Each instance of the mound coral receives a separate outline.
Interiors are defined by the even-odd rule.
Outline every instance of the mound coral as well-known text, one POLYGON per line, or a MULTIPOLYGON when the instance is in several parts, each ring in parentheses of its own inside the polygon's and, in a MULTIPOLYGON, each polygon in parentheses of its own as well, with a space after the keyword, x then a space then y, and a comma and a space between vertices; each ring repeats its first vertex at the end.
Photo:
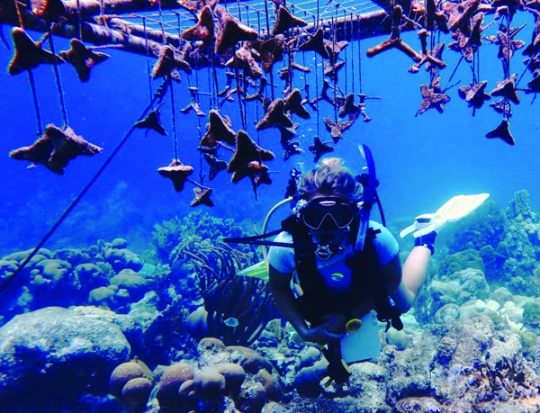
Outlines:
POLYGON ((120 289, 126 289, 133 301, 137 301, 141 299, 148 290, 149 284, 150 284, 148 280, 131 269, 126 268, 122 270, 115 276, 110 280, 110 284, 116 286, 120 289))
POLYGON ((416 310, 415 315, 417 319, 429 324, 434 318, 439 321, 446 322, 457 316, 456 310, 450 312, 451 308, 446 306, 451 305, 459 306, 470 300, 477 299, 485 299, 489 297, 490 290, 482 271, 473 268, 469 268, 455 272, 450 275, 435 276, 430 284, 423 288, 415 305, 416 310), (444 308, 446 310, 442 313, 437 313, 444 308))
POLYGON ((186 396, 179 394, 179 390, 182 385, 189 380, 193 380, 194 374, 190 365, 184 362, 179 362, 165 368, 162 374, 159 382, 156 396, 160 407, 160 413, 186 413, 190 411, 195 407, 195 403, 186 396))
POLYGON ((148 367, 141 361, 136 359, 131 361, 121 364, 115 368, 111 374, 109 381, 109 392, 119 400, 124 406, 127 413, 138 413, 143 412, 148 400, 153 387, 152 382, 153 375, 148 367))
POLYGON ((282 391, 280 383, 272 374, 273 369, 269 361, 256 351, 246 347, 238 346, 232 346, 226 347, 221 340, 211 337, 206 337, 200 341, 197 347, 199 355, 198 365, 199 370, 194 373, 189 369, 189 375, 184 374, 183 378, 175 382, 175 388, 182 380, 177 396, 186 400, 190 400, 195 412, 226 411, 232 402, 236 408, 243 412, 259 412, 268 403, 281 400, 282 391))
POLYGON ((139 271, 143 266, 142 260, 133 252, 127 248, 127 241, 121 238, 117 238, 111 242, 105 244, 104 258, 113 268, 116 273, 124 269, 130 269, 134 271, 139 271))
POLYGON ((439 265, 439 275, 450 275, 458 271, 464 270, 468 268, 476 269, 482 272, 485 272, 483 261, 476 249, 468 249, 446 256, 439 265))

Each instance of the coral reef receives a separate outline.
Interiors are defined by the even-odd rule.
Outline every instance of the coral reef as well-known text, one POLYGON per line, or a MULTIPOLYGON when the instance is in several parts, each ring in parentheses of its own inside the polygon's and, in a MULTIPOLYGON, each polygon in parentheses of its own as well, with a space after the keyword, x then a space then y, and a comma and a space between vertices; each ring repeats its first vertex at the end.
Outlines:
MULTIPOLYGON (((490 293, 489 287, 482 271, 476 269, 464 267, 468 269, 459 270, 449 275, 439 275, 434 276, 430 283, 422 289, 415 304, 415 316, 417 320, 425 323, 429 323, 440 318, 447 320, 449 310, 447 306, 454 305, 456 308, 470 300, 488 298, 490 293), (444 311, 447 315, 436 314, 440 311, 444 311)), ((456 268, 464 268, 457 265, 456 268)))
POLYGON ((251 349, 239 346, 227 348, 224 343, 215 338, 208 337, 201 340, 197 346, 199 361, 195 364, 181 361, 168 366, 162 370, 155 390, 147 385, 151 382, 138 361, 123 363, 116 367, 111 375, 109 383, 109 392, 122 401, 128 411, 141 412, 142 402, 146 403, 151 390, 158 404, 160 413, 221 412, 234 407, 245 413, 261 412, 266 404, 280 401, 282 393, 280 383, 273 374, 272 365, 258 353, 251 349), (133 388, 133 394, 130 399, 126 398, 133 388))
POLYGON ((5 412, 54 411, 76 407, 79 399, 85 395, 100 395, 105 393, 109 376, 116 365, 127 360, 130 352, 130 347, 119 326, 113 323, 93 316, 80 314, 74 309, 66 309, 59 307, 49 307, 17 316, 0 328, 0 371, 9 373, 0 374, 0 411, 5 412))
MULTIPOLYGON (((198 227, 196 215, 162 224, 158 242, 161 253, 143 255, 154 262, 144 262, 121 238, 82 249, 40 250, 10 287, 0 305, 0 359, 0 411, 41 413, 43 406, 52 413, 86 411, 116 413, 188 413, 192 412, 283 413, 295 411, 386 412, 493 412, 506 411, 535 412, 540 409, 540 298, 540 248, 538 238, 540 223, 528 203, 528 194, 520 190, 503 213, 493 204, 482 207, 448 237, 441 234, 429 275, 411 311, 403 317, 405 329, 380 332, 382 352, 378 360, 350 365, 352 376, 344 386, 321 386, 321 377, 328 365, 318 346, 303 342, 289 324, 278 318, 266 285, 262 280, 235 276, 238 270, 258 261, 254 249, 232 249, 218 242, 223 235, 241 235, 240 227, 202 215, 203 222, 214 228, 198 227), (29 400, 21 398, 20 388, 38 396, 29 400), (55 383, 67 383, 59 390, 55 383), (155 259, 162 254, 163 264, 155 259)), ((0 259, 0 279, 7 278, 30 253, 23 250, 0 259)))
MULTIPOLYGON (((197 211, 186 215, 180 219, 177 215, 171 219, 155 225, 152 234, 152 238, 158 259, 164 262, 172 262, 174 258, 170 255, 177 246, 180 251, 191 249, 189 247, 195 247, 195 243, 205 240, 209 240, 212 244, 219 242, 222 238, 246 236, 250 231, 246 223, 244 228, 232 219, 222 219, 211 215, 207 213, 202 213, 197 211)), ((247 251, 252 250, 248 246, 247 251)))
MULTIPOLYGON (((140 280, 134 269, 141 270, 143 266, 141 259, 127 248, 127 242, 122 239, 116 239, 109 243, 102 241, 87 249, 63 249, 55 252, 41 248, 28 263, 22 272, 11 284, 9 290, 9 299, 0 301, 0 312, 7 320, 17 314, 35 310, 48 306, 56 305, 66 307, 90 300, 94 304, 113 309, 117 309, 141 298, 145 291, 149 286, 147 280, 140 280)), ((32 251, 28 250, 11 254, 0 259, 0 280, 6 279, 26 258, 32 251)))
POLYGON ((490 245, 495 249, 504 236, 505 228, 505 217, 503 213, 494 201, 488 199, 475 211, 470 215, 457 222, 454 223, 441 234, 445 239, 451 239, 448 243, 449 253, 451 254, 468 249, 480 250, 483 246, 490 245))

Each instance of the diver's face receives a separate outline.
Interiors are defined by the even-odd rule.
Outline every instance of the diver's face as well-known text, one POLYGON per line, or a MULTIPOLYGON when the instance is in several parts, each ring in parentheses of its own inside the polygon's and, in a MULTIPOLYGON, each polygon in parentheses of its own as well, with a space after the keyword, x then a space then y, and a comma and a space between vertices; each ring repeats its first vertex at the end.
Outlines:
POLYGON ((348 227, 352 222, 357 211, 354 205, 347 200, 336 196, 316 195, 310 199, 303 213, 303 218, 304 222, 311 232, 318 244, 322 245, 339 246, 343 240, 348 231, 348 227))

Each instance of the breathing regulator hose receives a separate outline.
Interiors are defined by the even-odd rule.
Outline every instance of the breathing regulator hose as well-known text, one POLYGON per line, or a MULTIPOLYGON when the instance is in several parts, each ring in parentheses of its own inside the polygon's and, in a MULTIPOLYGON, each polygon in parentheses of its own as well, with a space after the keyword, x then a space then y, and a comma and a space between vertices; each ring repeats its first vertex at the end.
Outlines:
MULTIPOLYGON (((272 207, 267 214, 263 222, 262 229, 262 234, 265 234, 268 223, 271 217, 276 210, 282 206, 294 200, 294 197, 290 196, 279 202, 272 207)), ((262 245, 262 251, 264 260, 267 266, 268 266, 267 252, 267 247, 266 245, 262 245)))

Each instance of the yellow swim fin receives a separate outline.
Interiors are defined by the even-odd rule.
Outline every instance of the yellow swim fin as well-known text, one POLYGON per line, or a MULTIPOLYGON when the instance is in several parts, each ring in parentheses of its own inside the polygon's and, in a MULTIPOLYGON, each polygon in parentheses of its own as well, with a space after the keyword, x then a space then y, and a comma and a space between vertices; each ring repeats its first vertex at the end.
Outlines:
POLYGON ((237 273, 237 275, 258 278, 265 281, 269 280, 269 275, 267 263, 264 260, 247 268, 237 273))

